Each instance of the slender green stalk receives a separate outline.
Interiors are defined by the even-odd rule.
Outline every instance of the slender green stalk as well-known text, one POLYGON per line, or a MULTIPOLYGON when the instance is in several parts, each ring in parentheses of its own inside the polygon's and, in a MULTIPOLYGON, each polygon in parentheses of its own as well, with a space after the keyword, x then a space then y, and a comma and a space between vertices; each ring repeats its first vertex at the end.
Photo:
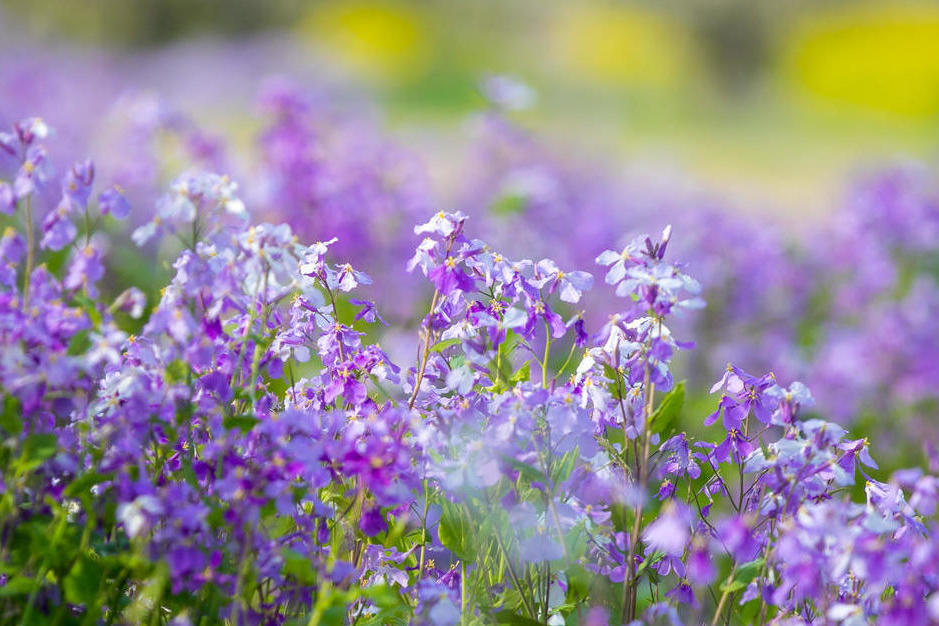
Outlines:
MULTIPOLYGON (((338 324, 338 312, 335 298, 331 289, 325 280, 322 280, 321 283, 325 289, 330 300, 332 308, 334 321, 338 324)), ((338 343, 339 358, 343 363, 345 360, 341 337, 338 343)))
POLYGON ((545 323, 546 337, 544 355, 542 365, 542 386, 547 389, 548 365, 552 339, 550 327, 546 319, 545 323))
POLYGON ((566 370, 569 365, 576 350, 577 346, 576 340, 571 344, 571 348, 566 359, 560 369, 559 369, 557 377, 560 378, 566 370))
POLYGON ((426 543, 427 539, 426 522, 429 509, 429 499, 428 482, 426 477, 422 482, 425 498, 424 508, 422 517, 421 542, 419 561, 418 581, 423 580, 425 561, 426 543))
POLYGON ((630 537, 630 547, 626 564, 628 574, 624 582, 623 594, 624 606, 627 621, 635 620, 637 581, 637 568, 635 562, 642 525, 642 499, 644 495, 650 445, 650 437, 648 419, 652 412, 655 394, 655 384, 650 382, 650 371, 648 363, 645 368, 643 387, 647 391, 643 410, 643 435, 642 454, 637 456, 637 500, 634 510, 634 520, 632 533, 630 537))
MULTIPOLYGON (((32 590, 29 596, 26 609, 24 613, 22 623, 27 624, 31 622, 37 596, 49 570, 49 564, 51 551, 47 551, 41 564, 35 579, 37 584, 32 590)), ((60 512, 60 518, 52 539, 52 545, 56 545, 61 538, 65 530, 67 519, 66 515, 60 512)))
POLYGON ((521 583, 515 571, 508 553, 502 541, 501 536, 496 529, 495 536, 496 540, 505 560, 510 576, 522 600, 528 616, 533 619, 537 616, 531 605, 528 598, 524 592, 524 588, 521 583))
MULTIPOLYGON (((408 403, 408 409, 413 408, 415 402, 419 391, 426 367, 431 345, 431 332, 429 322, 424 331, 424 343, 419 365, 415 379, 414 387, 408 403)), ((436 308, 439 297, 439 291, 435 290, 432 299, 428 316, 432 316, 436 308)))
POLYGON ((461 560, 461 582, 460 580, 461 588, 461 624, 464 625, 467 623, 467 597, 466 590, 467 586, 466 571, 466 564, 465 560, 461 560))
MULTIPOLYGON (((731 593, 732 586, 728 584, 721 596, 711 622, 711 626, 716 626, 731 593)), ((728 583, 732 582, 734 575, 736 572, 736 564, 732 569, 727 579, 728 583)))

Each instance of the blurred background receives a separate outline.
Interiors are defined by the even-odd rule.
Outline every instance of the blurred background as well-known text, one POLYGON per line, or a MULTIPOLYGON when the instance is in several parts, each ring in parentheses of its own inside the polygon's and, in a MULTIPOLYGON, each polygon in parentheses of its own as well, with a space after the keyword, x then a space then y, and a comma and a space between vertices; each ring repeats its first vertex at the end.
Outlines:
MULTIPOLYGON (((757 3, 741 0, 600 1, 555 3, 533 1, 414 2, 404 1, 302 2, 298 0, 138 0, 81 0, 65 12, 56 0, 2 0, 3 65, 14 64, 17 51, 27 56, 54 51, 63 66, 94 55, 100 72, 123 71, 123 83, 105 87, 155 89, 218 132, 252 122, 240 117, 250 111, 253 84, 272 72, 309 76, 341 88, 331 94, 365 93, 390 126, 425 153, 438 188, 460 173, 447 170, 447 151, 458 145, 466 113, 480 108, 479 79, 486 73, 510 74, 534 88, 538 99, 525 114, 525 123, 561 143, 608 158, 624 156, 644 162, 673 165, 740 202, 748 210, 770 213, 790 222, 808 219, 830 208, 844 178, 861 164, 898 155, 933 156, 939 115, 939 5, 929 2, 867 2, 824 0, 757 3)), ((68 99, 108 79, 91 75, 61 90, 68 99)))
MULTIPOLYGON (((691 0, 546 2, 531 0, 301 2, 297 0, 81 0, 65 5, 55 0, 0 0, 0 127, 37 114, 57 130, 49 146, 59 174, 75 159, 94 157, 100 183, 120 182, 134 207, 128 230, 147 221, 169 182, 188 169, 232 173, 256 219, 288 222, 303 242, 340 237, 331 251, 375 277, 371 295, 392 323, 382 343, 407 366, 416 322, 424 312, 424 282, 401 272, 416 243, 410 227, 441 207, 471 214, 472 231, 515 258, 551 256, 564 268, 597 271, 593 259, 605 248, 619 248, 630 234, 676 224, 672 253, 703 283, 707 309, 674 328, 698 346, 676 366, 689 385, 688 425, 714 409, 707 390, 730 360, 756 374, 773 369, 781 380, 803 379, 816 395, 818 413, 879 438, 875 456, 900 463, 939 457, 922 446, 939 438, 939 191, 932 166, 939 146, 939 3, 929 2, 691 0)), ((136 250, 116 227, 107 227, 110 289, 138 284, 154 299, 171 274, 172 250, 136 250)), ((588 328, 595 331, 618 304, 600 283, 586 301, 588 328)), ((48 191, 48 210, 56 205, 58 188, 48 191)), ((64 253, 47 261, 54 270, 65 262, 64 253)))

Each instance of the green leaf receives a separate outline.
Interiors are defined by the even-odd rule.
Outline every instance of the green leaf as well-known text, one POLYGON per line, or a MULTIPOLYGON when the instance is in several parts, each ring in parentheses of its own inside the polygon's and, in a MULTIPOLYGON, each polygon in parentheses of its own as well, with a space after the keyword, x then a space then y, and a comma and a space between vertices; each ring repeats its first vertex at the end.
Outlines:
POLYGON ((764 558, 759 558, 746 563, 738 567, 735 578, 748 583, 754 579, 759 573, 765 562, 764 558))
POLYGON ((439 353, 447 349, 460 343, 462 339, 456 338, 452 338, 444 340, 438 342, 431 347, 431 351, 439 353))
POLYGON ((502 195, 493 202, 490 208, 491 212, 495 215, 502 216, 508 216, 523 212, 528 204, 528 198, 523 194, 509 192, 502 195))
POLYGON ((223 419, 223 426, 227 429, 239 428, 244 433, 248 432, 260 421, 258 418, 248 415, 237 415, 235 416, 230 416, 223 419))
POLYGON ((85 312, 89 317, 95 329, 101 325, 102 319, 94 301, 81 292, 77 292, 74 296, 75 301, 85 312))
POLYGON ((622 372, 615 369, 608 364, 602 363, 605 378, 611 381, 605 386, 613 398, 619 401, 625 399, 625 394, 628 390, 627 385, 623 384, 623 376, 622 372))
POLYGON ((67 601, 76 604, 92 604, 97 598, 103 572, 100 563, 86 556, 82 556, 76 562, 64 580, 63 585, 67 601))
POLYGON ((73 356, 80 355, 86 352, 91 346, 91 342, 89 336, 90 332, 87 328, 73 335, 69 341, 67 352, 68 355, 73 356))
POLYGON ((663 552, 656 551, 656 552, 644 559, 636 571, 636 575, 637 577, 642 573, 648 568, 656 563, 661 560, 664 556, 663 552))
POLYGON ((565 573, 568 583, 568 589, 566 597, 568 601, 576 603, 584 599, 589 595, 592 576, 582 565, 574 564, 565 569, 565 573))
POLYGON ((33 590, 39 586, 39 582, 34 579, 22 576, 13 576, 7 583, 0 588, 0 597, 5 597, 17 595, 26 595, 32 593, 33 590))
POLYGON ((20 400, 12 395, 6 394, 3 398, 3 409, 0 415, 0 426, 11 435, 18 435, 22 430, 22 422, 21 417, 22 413, 20 400))
POLYGON ((515 613, 507 610, 502 610, 492 615, 496 622, 496 624, 504 624, 516 626, 542 626, 542 623, 538 621, 515 613))
POLYGON ((91 472, 79 476, 68 485, 64 491, 64 495, 71 498, 75 498, 80 496, 87 492, 93 486, 110 479, 113 474, 107 474, 91 472))
POLYGON ((475 554, 473 550, 473 543, 471 535, 473 527, 472 521, 466 511, 461 505, 445 501, 442 505, 443 510, 438 529, 438 535, 442 544, 449 549, 460 559, 471 564, 475 559, 475 554))
POLYGON ((509 377, 509 382, 515 384, 528 381, 530 378, 531 372, 530 361, 526 361, 509 377))
POLYGON ((522 338, 519 334, 512 330, 508 330, 504 339, 500 344, 498 351, 501 355, 503 363, 506 363, 508 358, 510 357, 512 353, 521 342, 522 338))
POLYGON ((685 395, 685 383, 682 381, 676 384, 664 397, 658 407, 653 413, 650 419, 650 428, 653 433, 663 433, 672 423, 677 417, 684 403, 685 395))
POLYGON ((23 444, 23 450, 21 460, 24 470, 32 469, 56 454, 57 450, 57 440, 54 434, 48 433, 34 434, 27 437, 23 444))
POLYGON ((555 484, 560 484, 567 480, 574 468, 577 462, 578 456, 575 449, 566 453, 561 459, 552 469, 552 482, 555 484))
MULTIPOLYGON (((511 354, 521 341, 521 337, 510 329, 506 334, 505 338, 498 348, 498 357, 490 361, 488 366, 490 378, 494 384, 489 390, 496 393, 507 390, 514 382, 517 377, 524 377, 522 371, 528 369, 528 363, 524 364, 519 370, 513 373, 506 371, 505 367, 511 367, 511 354)), ((517 378, 522 381, 528 378, 517 378)))
POLYGON ((732 593, 746 588, 747 584, 741 581, 735 579, 733 580, 726 580, 721 584, 720 589, 723 592, 732 593))
POLYGON ((316 577, 310 559, 295 551, 288 549, 283 550, 284 563, 282 569, 284 575, 294 577, 300 584, 312 586, 316 583, 316 577))
POLYGON ((531 482, 539 482, 545 484, 549 482, 542 471, 535 467, 510 457, 506 457, 514 469, 520 472, 521 477, 531 482))
POLYGON ((391 587, 387 585, 374 585, 361 590, 362 596, 368 598, 373 601, 376 606, 385 610, 398 608, 404 606, 401 596, 391 587))
POLYGON ((189 370, 189 366, 185 362, 180 359, 176 359, 167 365, 166 370, 166 376, 168 381, 172 383, 182 382, 186 381, 189 370))
POLYGON ((760 558, 741 565, 737 567, 732 580, 730 579, 724 581, 720 587, 721 591, 725 591, 731 593, 738 591, 747 587, 750 582, 758 575, 765 562, 763 558, 760 558))

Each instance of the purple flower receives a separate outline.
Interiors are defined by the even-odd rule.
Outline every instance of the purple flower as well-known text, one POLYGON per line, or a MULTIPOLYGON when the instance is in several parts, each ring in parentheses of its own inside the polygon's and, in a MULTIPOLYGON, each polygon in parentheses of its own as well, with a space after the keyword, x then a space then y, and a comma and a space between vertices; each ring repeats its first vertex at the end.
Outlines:
POLYGON ((694 608, 698 608, 698 604, 691 586, 686 583, 680 582, 672 589, 665 594, 665 596, 670 598, 680 604, 686 604, 690 605, 694 608))
POLYGON ((105 215, 109 214, 113 215, 116 219, 123 219, 127 218, 130 212, 130 205, 125 196, 121 187, 117 185, 113 185, 98 195, 98 202, 101 213, 105 215))
POLYGON ((63 202, 68 202, 72 210, 82 211, 86 208, 94 178, 94 164, 89 160, 74 164, 69 170, 62 182, 63 202))
POLYGON ((655 550, 663 552, 668 556, 680 557, 686 549, 690 534, 690 512, 686 506, 673 500, 669 500, 663 507, 657 518, 648 525, 643 532, 642 538, 655 550))
POLYGON ((543 259, 536 264, 536 279, 531 282, 538 288, 548 285, 548 293, 552 294, 559 289, 559 298, 564 302, 575 303, 579 301, 584 291, 589 290, 593 283, 593 278, 589 273, 581 271, 563 272, 551 259, 543 259))
POLYGON ((87 292, 89 297, 96 298, 98 294, 95 284, 104 276, 104 268, 100 251, 93 246, 89 245, 80 250, 76 255, 69 267, 67 275, 63 284, 66 289, 74 290, 84 288, 87 292))
POLYGON ((353 305, 362 307, 356 315, 354 316, 353 321, 363 320, 370 323, 380 322, 384 326, 388 326, 388 324, 381 316, 378 312, 376 306, 373 302, 369 301, 350 298, 349 303, 353 305))
POLYGON ((24 198, 32 194, 47 180, 49 176, 47 154, 43 146, 32 146, 27 150, 25 158, 14 180, 13 187, 16 198, 24 198))
POLYGON ((791 424, 795 419, 800 409, 804 407, 808 408, 814 406, 814 400, 810 392, 806 386, 800 382, 796 381, 791 384, 788 389, 777 386, 772 387, 766 392, 768 396, 775 399, 778 404, 777 412, 779 417, 779 421, 783 424, 791 424))
POLYGON ((719 525, 718 534, 721 543, 735 561, 740 564, 754 560, 762 546, 751 529, 747 519, 738 515, 735 515, 725 520, 719 525))
MULTIPOLYGON (((771 423, 773 414, 778 402, 778 398, 786 395, 773 391, 777 386, 772 372, 757 378, 732 365, 728 365, 724 375, 711 389, 712 393, 724 387, 730 393, 722 396, 718 409, 705 420, 705 425, 712 425, 719 415, 723 414, 725 429, 739 429, 752 411, 759 421, 767 425, 771 423)), ((797 387, 796 393, 802 393, 797 387)))
POLYGON ((11 215, 15 213, 17 205, 17 198, 13 188, 9 183, 0 180, 0 213, 11 215))
POLYGON ((466 273, 460 265, 460 261, 459 257, 451 256, 446 256, 440 264, 429 271, 428 277, 441 294, 447 295, 456 290, 460 290, 466 292, 472 291, 474 287, 474 282, 466 273))
POLYGON ((368 536, 372 537, 386 531, 388 527, 385 517, 382 513, 380 507, 375 505, 368 505, 363 508, 361 518, 359 523, 359 527, 362 532, 368 536))
POLYGON ((743 433, 735 428, 731 428, 727 433, 726 437, 713 451, 713 458, 720 463, 726 462, 728 458, 732 458, 734 462, 739 464, 744 461, 755 448, 755 447, 743 433))
POLYGON ((338 288, 340 291, 347 292, 351 291, 361 285, 367 285, 372 283, 371 278, 362 272, 354 270, 350 264, 344 264, 337 269, 334 274, 330 275, 328 281, 331 288, 338 288))
POLYGON ((442 211, 434 215, 428 222, 414 227, 414 234, 432 234, 437 235, 443 238, 450 238, 461 231, 467 216, 459 212, 451 213, 446 213, 442 211))
POLYGON ((688 442, 685 433, 679 433, 663 443, 659 448, 665 459, 661 467, 662 473, 675 475, 682 477, 686 475, 692 479, 700 478, 701 470, 697 463, 692 459, 688 442))
POLYGON ((48 214, 43 221, 42 228, 42 238, 40 242, 41 247, 53 250, 60 250, 71 243, 77 235, 77 228, 70 218, 71 206, 68 202, 61 202, 57 208, 48 214))
POLYGON ((705 586, 710 584, 715 578, 717 573, 709 551, 705 547, 699 546, 695 546, 691 551, 688 557, 686 565, 686 575, 689 581, 696 586, 705 586))

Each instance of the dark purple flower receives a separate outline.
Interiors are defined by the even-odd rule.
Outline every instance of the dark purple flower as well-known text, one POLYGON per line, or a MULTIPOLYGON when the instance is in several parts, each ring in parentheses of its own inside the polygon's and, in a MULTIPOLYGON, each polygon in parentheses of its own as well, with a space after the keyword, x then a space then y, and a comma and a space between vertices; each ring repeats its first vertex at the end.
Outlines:
POLYGON ((718 536, 723 546, 737 563, 745 563, 755 559, 761 547, 760 542, 754 534, 747 519, 738 515, 735 515, 723 521, 718 528, 718 536))
POLYGON ((686 575, 689 581, 696 586, 705 586, 710 584, 715 578, 717 573, 709 551, 705 547, 699 546, 695 546, 691 551, 687 559, 686 566, 686 575))
POLYGON ((680 604, 686 604, 690 605, 694 608, 698 608, 698 604, 691 586, 686 583, 680 582, 672 589, 665 594, 665 596, 670 598, 680 604))
POLYGON ((388 326, 388 323, 380 316, 374 303, 369 301, 350 298, 349 300, 350 304, 362 307, 354 317, 353 322, 362 319, 370 323, 380 322, 384 326, 388 326))
POLYGON ((461 266, 459 258, 452 256, 447 256, 442 263, 430 270, 428 277, 441 294, 447 295, 456 290, 460 290, 466 292, 472 291, 474 287, 474 282, 461 266))
POLYGON ((380 507, 376 505, 367 505, 363 507, 359 527, 361 531, 368 536, 372 537, 386 531, 388 527, 385 517, 382 513, 380 507))
POLYGON ((755 447, 745 435, 740 431, 734 428, 728 431, 725 439, 714 449, 713 454, 714 459, 721 463, 725 462, 731 457, 735 463, 740 463, 748 457, 755 447))

